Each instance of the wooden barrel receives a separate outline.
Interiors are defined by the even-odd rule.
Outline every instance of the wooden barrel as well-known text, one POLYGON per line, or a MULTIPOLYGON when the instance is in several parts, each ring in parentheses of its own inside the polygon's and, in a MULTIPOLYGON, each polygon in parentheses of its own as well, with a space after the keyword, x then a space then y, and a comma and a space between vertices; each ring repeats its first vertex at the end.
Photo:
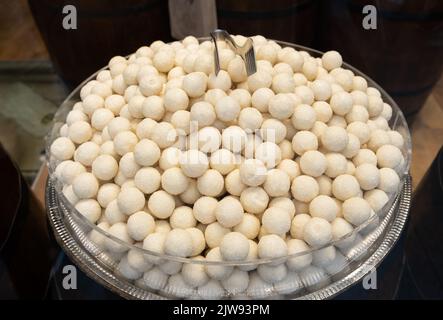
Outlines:
POLYGON ((335 49, 341 52, 345 60, 361 70, 370 76, 392 95, 407 117, 411 117, 419 111, 433 87, 439 79, 442 71, 443 61, 443 1, 437 0, 381 1, 360 0, 322 1, 322 29, 321 46, 322 50, 335 49), (365 30, 362 26, 363 17, 362 8, 369 3, 377 7, 377 30, 365 30))
POLYGON ((277 0, 267 1, 245 0, 240 1, 236 0, 217 0, 217 10, 218 24, 219 28, 225 29, 232 34, 241 34, 250 36, 259 34, 269 38, 291 42, 309 46, 314 45, 316 34, 316 28, 318 24, 317 16, 319 5, 319 1, 315 0, 277 0))
POLYGON ((100 0, 96 1, 84 0, 28 0, 34 17, 47 47, 52 60, 62 78, 71 86, 75 86, 99 68, 105 65, 113 55, 125 55, 133 52, 139 47, 159 39, 166 41, 171 40, 169 24, 169 18, 167 1, 161 0, 100 0), (62 23, 63 19, 66 15, 62 13, 63 7, 68 4, 77 7, 77 30, 64 30, 62 23))

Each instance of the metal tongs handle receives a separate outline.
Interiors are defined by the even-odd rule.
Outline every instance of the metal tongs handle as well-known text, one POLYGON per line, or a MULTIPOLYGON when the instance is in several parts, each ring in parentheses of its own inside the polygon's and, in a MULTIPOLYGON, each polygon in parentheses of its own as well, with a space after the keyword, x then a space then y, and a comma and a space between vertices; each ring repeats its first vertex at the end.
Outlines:
POLYGON ((230 34, 225 30, 217 29, 210 33, 210 35, 213 40, 215 49, 214 53, 214 57, 216 72, 216 76, 220 70, 220 64, 218 47, 217 42, 219 40, 223 40, 227 42, 231 49, 243 59, 245 63, 247 75, 250 76, 256 72, 256 63, 254 50, 253 46, 253 42, 251 38, 247 38, 247 40, 242 46, 238 45, 230 34))

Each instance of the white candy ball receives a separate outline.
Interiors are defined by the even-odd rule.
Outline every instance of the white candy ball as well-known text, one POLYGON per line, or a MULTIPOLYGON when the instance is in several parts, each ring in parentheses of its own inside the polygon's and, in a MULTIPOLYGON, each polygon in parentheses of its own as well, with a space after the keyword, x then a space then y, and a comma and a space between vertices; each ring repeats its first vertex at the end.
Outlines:
POLYGON ((72 158, 74 154, 75 150, 75 146, 73 142, 68 138, 64 137, 59 137, 51 144, 50 153, 58 160, 67 160, 72 158))
POLYGON ((244 190, 241 194, 240 199, 241 204, 246 211, 250 213, 258 214, 264 212, 267 206, 269 201, 269 197, 267 193, 263 189, 259 187, 249 187, 244 190))
POLYGON ((99 219, 101 215, 101 208, 99 204, 96 200, 92 199, 82 199, 84 200, 79 200, 75 205, 75 209, 81 214, 88 220, 92 223, 96 223, 99 219))
POLYGON ((267 170, 263 162, 257 159, 246 159, 240 166, 239 170, 241 181, 245 184, 249 186, 258 186, 265 182, 266 178, 266 174, 267 170))
POLYGON ((231 121, 237 118, 240 112, 240 106, 238 102, 233 98, 229 96, 226 96, 217 101, 216 105, 215 106, 215 111, 218 119, 222 120, 223 121, 231 121))
POLYGON ((364 163, 357 167, 356 167, 354 175, 358 181, 362 190, 371 190, 377 187, 380 181, 380 176, 378 168, 372 164, 366 163, 364 163))
POLYGON ((206 155, 200 151, 193 149, 181 153, 179 160, 180 166, 184 174, 191 178, 195 178, 199 177, 205 173, 209 166, 209 162, 206 155))
POLYGON ((282 209, 278 207, 269 207, 264 213, 262 217, 262 224, 268 233, 277 234, 284 234, 290 230, 291 226, 291 222, 290 215, 282 209))
POLYGON ((294 136, 292 140, 292 145, 293 149, 298 155, 302 155, 305 152, 309 150, 317 150, 318 148, 318 140, 316 136, 312 132, 308 131, 298 131, 294 136))
POLYGON ((309 176, 305 175, 300 175, 293 179, 291 186, 291 192, 294 198, 299 201, 305 202, 309 202, 316 197, 319 193, 319 187, 317 181, 313 178, 309 176))
POLYGON ((246 259, 248 255, 249 251, 249 244, 248 240, 242 233, 236 232, 230 232, 225 235, 220 243, 220 252, 224 260, 231 261, 240 261, 246 259))
POLYGON ((72 183, 74 193, 79 199, 83 199, 94 198, 98 192, 99 184, 95 176, 91 173, 87 172, 84 172, 77 175, 74 179, 72 183))
POLYGON ((326 157, 321 152, 314 150, 310 150, 302 154, 300 160, 300 167, 302 172, 313 177, 318 177, 322 175, 326 171, 328 164, 326 157))
POLYGON ((335 152, 339 152, 346 148, 346 147, 348 143, 348 135, 345 129, 335 126, 331 126, 327 128, 326 128, 324 132, 321 137, 321 141, 324 147, 331 151, 335 152))
POLYGON ((331 241, 332 237, 332 229, 330 224, 327 220, 318 217, 314 217, 308 221, 305 225, 303 232, 303 238, 310 246, 315 247, 319 247, 324 245, 331 241))
POLYGON ((175 207, 175 203, 174 199, 171 195, 166 192, 162 190, 158 190, 152 194, 149 198, 148 203, 148 207, 151 213, 156 217, 160 219, 165 219, 171 216, 175 207))
POLYGON ((266 179, 263 186, 269 196, 274 197, 284 196, 288 194, 291 184, 290 178, 283 170, 277 169, 273 169, 269 171, 266 176, 266 179))
POLYGON ((127 221, 127 230, 130 237, 136 241, 141 241, 145 239, 147 235, 154 232, 155 228, 155 221, 151 215, 143 211, 138 211, 130 216, 127 221))
POLYGON ((215 210, 215 215, 219 223, 226 228, 230 228, 238 224, 242 221, 244 213, 243 208, 239 200, 231 196, 227 196, 218 202, 217 206, 215 210))
POLYGON ((379 148, 376 153, 378 166, 380 167, 395 168, 402 162, 403 158, 402 154, 400 150, 400 149, 395 146, 388 144, 389 145, 384 145, 379 148))
POLYGON ((356 197, 352 197, 343 202, 342 208, 344 217, 347 221, 356 226, 360 225, 369 219, 371 212, 371 208, 368 202, 362 198, 356 197))
POLYGON ((221 173, 213 169, 208 170, 201 176, 197 180, 197 187, 200 193, 206 196, 211 196, 215 197, 219 195, 223 192, 224 188, 224 179, 221 173))
POLYGON ((164 249, 165 253, 171 255, 181 257, 188 257, 191 255, 193 247, 193 243, 191 235, 185 230, 181 229, 173 229, 168 233, 167 233, 164 245, 164 249))
POLYGON ((204 233, 206 242, 209 248, 214 248, 219 246, 221 241, 225 234, 230 233, 230 229, 223 227, 220 223, 216 222, 209 224, 206 228, 204 233))
POLYGON ((316 120, 316 113, 312 107, 310 105, 306 104, 301 104, 297 106, 296 106, 293 113, 291 120, 293 125, 295 129, 300 130, 307 130, 311 129, 314 124, 316 120))
POLYGON ((108 155, 100 155, 93 161, 92 166, 92 172, 97 178, 101 180, 106 181, 110 180, 115 177, 118 171, 118 164, 116 160, 112 156, 108 155))
POLYGON ((388 203, 389 199, 388 195, 382 190, 378 189, 374 189, 364 193, 364 199, 368 202, 372 209, 373 210, 377 213, 388 203))
POLYGON ((387 193, 394 193, 398 191, 398 188, 400 183, 400 179, 396 171, 390 168, 382 168, 379 170, 380 174, 380 182, 378 188, 382 190, 387 193))
POLYGON ((183 79, 183 89, 187 94, 189 97, 193 98, 202 96, 205 92, 207 87, 207 83, 208 79, 205 73, 201 72, 194 72, 187 74, 183 79))

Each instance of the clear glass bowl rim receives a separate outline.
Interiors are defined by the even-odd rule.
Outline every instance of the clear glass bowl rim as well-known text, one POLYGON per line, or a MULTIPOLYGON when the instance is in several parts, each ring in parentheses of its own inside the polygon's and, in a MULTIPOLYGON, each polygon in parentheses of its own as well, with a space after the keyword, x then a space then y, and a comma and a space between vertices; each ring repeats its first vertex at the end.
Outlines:
MULTIPOLYGON (((58 201, 62 201, 69 211, 86 226, 121 245, 126 247, 130 250, 135 250, 145 255, 157 257, 166 260, 185 263, 226 266, 256 266, 260 264, 277 264, 293 258, 301 257, 313 253, 330 246, 334 245, 355 235, 361 230, 372 223, 378 217, 377 213, 365 222, 347 234, 324 245, 317 247, 313 247, 308 250, 276 258, 262 258, 253 260, 231 261, 220 261, 198 260, 191 258, 184 258, 155 252, 141 248, 133 244, 127 243, 112 235, 88 220, 72 205, 61 191, 61 187, 62 183, 57 178, 55 174, 55 167, 51 165, 50 152, 50 147, 53 140, 58 136, 58 132, 54 132, 54 125, 45 138, 46 142, 45 154, 50 179, 54 182, 54 186, 58 192, 58 201)), ((390 198, 388 202, 381 210, 381 212, 387 212, 390 208, 396 204, 404 184, 405 178, 409 171, 410 167, 412 149, 412 145, 410 133, 406 120, 401 110, 397 104, 387 92, 373 80, 365 74, 344 61, 342 67, 350 70, 355 74, 361 76, 367 80, 369 86, 373 87, 380 91, 384 102, 390 104, 397 117, 395 121, 399 120, 406 130, 404 138, 406 153, 404 156, 405 162, 403 171, 400 177, 400 185, 397 193, 390 198)), ((73 98, 78 95, 82 87, 88 82, 94 79, 100 71, 106 70, 108 66, 104 66, 86 79, 73 90, 62 103, 59 108, 54 117, 53 124, 59 114, 64 111, 64 106, 73 102, 73 98)), ((284 41, 272 40, 285 47, 291 47, 299 51, 305 51, 316 57, 322 56, 324 52, 300 45, 290 43, 284 41)), ((203 38, 197 38, 201 42, 211 40, 208 36, 203 38)))

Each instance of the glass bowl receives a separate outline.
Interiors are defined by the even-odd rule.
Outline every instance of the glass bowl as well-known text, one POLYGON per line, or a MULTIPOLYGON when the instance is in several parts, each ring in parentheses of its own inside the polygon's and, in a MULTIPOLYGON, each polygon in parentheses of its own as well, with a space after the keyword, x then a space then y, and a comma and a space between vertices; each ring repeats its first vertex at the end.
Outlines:
MULTIPOLYGON (((169 298, 192 299, 254 299, 281 298, 288 299, 303 298, 316 299, 332 297, 361 279, 365 274, 378 265, 395 243, 404 225, 408 213, 411 190, 409 171, 411 156, 411 138, 405 118, 394 100, 370 78, 344 62, 344 67, 365 78, 370 86, 377 88, 382 95, 383 100, 392 106, 393 114, 389 122, 390 127, 400 132, 405 142, 402 151, 405 160, 397 170, 401 181, 397 192, 390 194, 388 203, 367 221, 339 239, 332 241, 326 245, 276 259, 262 259, 232 262, 199 260, 165 255, 143 249, 139 244, 129 244, 115 237, 88 220, 76 210, 64 195, 62 183, 58 178, 55 170, 58 162, 50 156, 49 148, 51 144, 59 135, 60 128, 65 122, 66 116, 76 102, 80 101, 80 90, 84 84, 95 78, 99 71, 87 79, 71 93, 63 103, 54 118, 54 125, 47 137, 46 154, 49 173, 46 196, 48 216, 58 242, 74 262, 92 278, 123 297, 133 299, 160 299, 169 298), (182 276, 183 269, 186 276, 182 276)), ((278 41, 279 45, 292 47, 300 51, 305 51, 315 57, 321 56, 322 52, 294 44, 278 41)))

